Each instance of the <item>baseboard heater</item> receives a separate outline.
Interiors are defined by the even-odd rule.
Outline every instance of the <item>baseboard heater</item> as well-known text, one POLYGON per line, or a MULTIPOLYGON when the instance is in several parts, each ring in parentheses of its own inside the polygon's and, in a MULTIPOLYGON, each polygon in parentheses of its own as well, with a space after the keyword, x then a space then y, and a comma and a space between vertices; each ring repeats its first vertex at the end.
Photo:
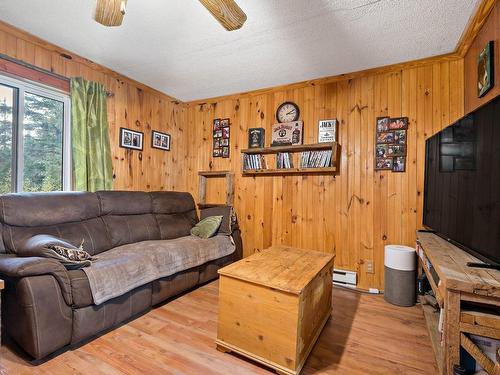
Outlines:
POLYGON ((338 269, 334 269, 333 274, 333 284, 334 284, 347 287, 356 288, 357 282, 357 274, 356 272, 338 269))

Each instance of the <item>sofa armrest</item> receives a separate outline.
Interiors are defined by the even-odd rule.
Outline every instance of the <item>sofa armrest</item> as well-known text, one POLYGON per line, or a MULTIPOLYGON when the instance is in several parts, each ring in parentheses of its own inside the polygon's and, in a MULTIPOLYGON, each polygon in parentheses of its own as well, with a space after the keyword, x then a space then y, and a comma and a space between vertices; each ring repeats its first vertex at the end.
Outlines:
POLYGON ((44 275, 52 275, 57 281, 59 285, 65 301, 68 305, 72 305, 71 284, 66 268, 56 260, 38 257, 28 257, 2 256, 0 259, 0 277, 13 278, 19 278, 44 275))

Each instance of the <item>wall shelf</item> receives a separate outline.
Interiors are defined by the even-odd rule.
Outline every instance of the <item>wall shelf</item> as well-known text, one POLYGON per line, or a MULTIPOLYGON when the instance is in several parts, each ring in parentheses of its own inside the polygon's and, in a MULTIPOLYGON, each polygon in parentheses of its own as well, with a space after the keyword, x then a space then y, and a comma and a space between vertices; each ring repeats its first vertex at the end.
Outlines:
MULTIPOLYGON (((288 153, 293 154, 311 151, 324 151, 331 150, 332 154, 330 166, 324 167, 304 167, 282 168, 245 169, 244 168, 245 162, 242 163, 243 167, 242 172, 242 176, 275 175, 302 175, 306 174, 327 175, 335 175, 338 173, 338 169, 340 154, 340 145, 336 142, 330 142, 326 143, 321 143, 302 145, 279 146, 271 147, 245 149, 241 150, 244 159, 246 155, 269 155, 281 153, 288 153)), ((300 156, 294 161, 294 165, 300 165, 300 156)), ((268 165, 274 164, 266 161, 268 165)))

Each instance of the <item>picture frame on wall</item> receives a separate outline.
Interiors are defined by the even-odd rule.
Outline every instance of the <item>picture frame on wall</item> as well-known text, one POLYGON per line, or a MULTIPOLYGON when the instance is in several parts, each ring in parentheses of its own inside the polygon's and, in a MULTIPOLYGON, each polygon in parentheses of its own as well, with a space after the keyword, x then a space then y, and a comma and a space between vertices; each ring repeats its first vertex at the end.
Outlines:
POLYGON ((384 132, 389 131, 389 124, 390 118, 388 117, 377 117, 376 122, 377 132, 384 132))
POLYGON ((143 150, 144 138, 144 133, 130 129, 125 128, 121 127, 120 129, 119 146, 123 148, 141 151, 143 150))
POLYGON ((265 144, 265 129, 263 128, 250 128, 248 131, 248 138, 249 136, 248 144, 248 148, 263 148, 265 144))
POLYGON ((375 168, 378 170, 392 170, 393 168, 393 158, 391 157, 387 158, 376 158, 375 163, 375 168))
POLYGON ((394 143, 394 132, 390 131, 386 131, 388 132, 384 132, 378 133, 377 131, 376 138, 376 143, 379 144, 389 144, 394 143))
POLYGON ((220 125, 221 119, 214 119, 213 123, 214 127, 214 131, 218 130, 220 129, 220 125))
POLYGON ((395 157, 393 160, 393 166, 392 171, 395 172, 405 172, 406 164, 406 157, 404 156, 398 156, 400 157, 395 157))
POLYGON ((160 149, 166 151, 170 151, 171 140, 171 136, 168 134, 153 130, 152 133, 152 148, 160 149))
POLYGON ((400 117, 398 118, 390 118, 388 126, 389 126, 389 130, 395 130, 404 129, 408 129, 408 117, 400 117))
POLYGON ((331 119, 329 120, 320 120, 318 124, 318 143, 333 142, 337 142, 337 131, 338 123, 337 119, 331 119))
POLYGON ((479 98, 483 97, 486 93, 490 91, 494 84, 494 43, 493 41, 489 41, 478 57, 477 64, 477 82, 478 94, 477 94, 479 98))

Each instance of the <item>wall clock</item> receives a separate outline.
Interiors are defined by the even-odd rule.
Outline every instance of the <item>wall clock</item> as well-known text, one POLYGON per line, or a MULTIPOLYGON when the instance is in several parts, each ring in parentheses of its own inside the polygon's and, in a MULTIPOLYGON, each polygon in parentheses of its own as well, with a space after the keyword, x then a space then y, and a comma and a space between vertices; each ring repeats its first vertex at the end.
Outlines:
POLYGON ((300 112, 299 108, 295 103, 291 102, 283 102, 277 109, 276 113, 276 117, 277 121, 281 123, 288 122, 293 122, 298 120, 299 118, 300 112))

